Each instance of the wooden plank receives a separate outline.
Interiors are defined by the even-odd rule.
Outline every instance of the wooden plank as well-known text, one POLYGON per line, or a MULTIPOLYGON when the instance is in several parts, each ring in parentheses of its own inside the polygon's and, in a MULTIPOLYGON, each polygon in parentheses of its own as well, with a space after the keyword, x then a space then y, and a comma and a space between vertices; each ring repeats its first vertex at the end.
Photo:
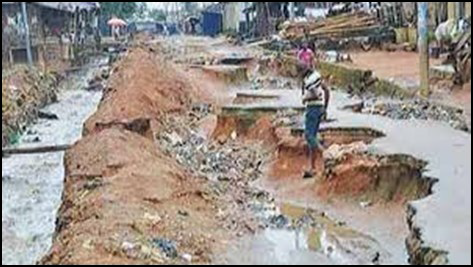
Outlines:
POLYGON ((56 145, 54 146, 33 147, 31 148, 2 148, 2 157, 11 155, 28 154, 40 154, 49 153, 60 152, 68 150, 71 146, 72 145, 56 145))

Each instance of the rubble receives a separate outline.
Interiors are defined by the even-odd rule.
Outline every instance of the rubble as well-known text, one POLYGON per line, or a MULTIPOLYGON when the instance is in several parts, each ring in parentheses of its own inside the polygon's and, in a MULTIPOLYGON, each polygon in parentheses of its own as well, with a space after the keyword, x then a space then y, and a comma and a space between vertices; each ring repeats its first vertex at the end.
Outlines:
POLYGON ((236 139, 236 132, 232 134, 232 138, 222 145, 214 142, 208 142, 196 132, 190 128, 193 124, 189 124, 183 119, 170 116, 166 120, 165 125, 171 128, 165 130, 157 136, 157 142, 166 152, 176 159, 179 163, 192 170, 202 177, 206 177, 211 180, 232 182, 241 181, 252 181, 257 179, 262 172, 263 157, 256 147, 241 145, 236 139))
POLYGON ((448 124, 452 127, 458 130, 470 132, 471 130, 463 115, 463 110, 438 104, 425 100, 418 99, 412 100, 406 100, 401 102, 395 101, 379 101, 375 99, 370 101, 363 101, 363 104, 355 105, 347 108, 351 108, 354 112, 360 112, 366 114, 372 114, 384 116, 397 120, 407 120, 411 119, 426 120, 432 120, 444 122, 448 124))
POLYGON ((178 257, 178 253, 177 248, 174 242, 166 239, 159 238, 155 238, 150 242, 154 245, 153 246, 161 250, 161 252, 171 259, 174 259, 178 257))

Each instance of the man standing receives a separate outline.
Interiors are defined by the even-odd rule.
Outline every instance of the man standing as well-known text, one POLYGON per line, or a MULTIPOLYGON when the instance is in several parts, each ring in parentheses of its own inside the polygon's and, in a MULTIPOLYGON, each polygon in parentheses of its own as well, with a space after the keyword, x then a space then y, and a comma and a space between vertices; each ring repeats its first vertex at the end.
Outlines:
POLYGON ((309 170, 305 171, 303 177, 307 179, 314 177, 316 154, 317 152, 321 152, 322 147, 319 147, 318 136, 321 120, 327 116, 327 110, 330 100, 330 92, 327 86, 323 82, 320 73, 314 70, 311 70, 306 73, 304 80, 302 89, 303 99, 303 103, 306 107, 305 120, 305 136, 308 146, 309 170))

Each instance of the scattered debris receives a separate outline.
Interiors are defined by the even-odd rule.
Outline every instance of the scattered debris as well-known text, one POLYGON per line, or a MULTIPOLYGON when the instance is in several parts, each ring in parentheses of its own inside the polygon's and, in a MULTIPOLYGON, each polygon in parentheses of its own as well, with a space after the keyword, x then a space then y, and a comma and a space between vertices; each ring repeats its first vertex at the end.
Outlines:
POLYGON ((174 242, 166 239, 158 238, 154 238, 151 243, 157 248, 164 254, 169 258, 174 259, 178 257, 178 253, 177 248, 174 242))
POLYGON ((59 119, 58 115, 55 114, 50 112, 42 111, 38 111, 38 118, 42 119, 51 120, 57 120, 59 119))
POLYGON ((165 125, 170 128, 157 135, 157 140, 165 152, 171 154, 177 161, 196 173, 200 176, 211 180, 239 182, 240 181, 253 181, 259 177, 262 173, 263 156, 260 150, 254 146, 240 144, 237 139, 236 133, 232 135, 232 139, 222 145, 207 141, 192 129, 192 124, 180 118, 169 116, 165 125))
POLYGON ((183 142, 183 141, 179 135, 175 132, 170 133, 172 134, 166 134, 165 136, 169 142, 170 142, 173 147, 174 145, 174 147, 182 144, 183 142))
POLYGON ((181 210, 178 211, 178 215, 179 215, 183 217, 188 217, 189 216, 189 212, 181 210))
POLYGON ((417 99, 409 101, 406 100, 401 102, 387 101, 382 102, 374 101, 365 101, 360 105, 363 107, 360 111, 359 106, 346 107, 351 109, 355 112, 359 112, 367 114, 373 114, 385 116, 397 120, 419 119, 420 120, 433 120, 447 123, 454 128, 463 131, 471 132, 471 130, 463 115, 463 110, 457 108, 449 107, 433 103, 429 101, 417 99))
POLYGON ((182 254, 181 257, 181 259, 185 261, 187 263, 191 263, 193 258, 192 255, 188 254, 182 254))
POLYGON ((381 254, 378 252, 377 251, 373 257, 371 262, 376 265, 379 265, 380 263, 381 258, 381 254))
POLYGON ((363 201, 365 202, 360 202, 360 207, 365 209, 366 208, 367 208, 371 206, 372 206, 373 203, 370 201, 363 201))
POLYGON ((138 258, 140 253, 141 249, 140 245, 129 242, 123 242, 121 246, 122 251, 127 257, 132 258, 138 258))
POLYGON ((288 226, 290 222, 288 218, 285 216, 281 214, 273 216, 272 216, 269 221, 271 225, 273 225, 277 228, 284 228, 288 226))

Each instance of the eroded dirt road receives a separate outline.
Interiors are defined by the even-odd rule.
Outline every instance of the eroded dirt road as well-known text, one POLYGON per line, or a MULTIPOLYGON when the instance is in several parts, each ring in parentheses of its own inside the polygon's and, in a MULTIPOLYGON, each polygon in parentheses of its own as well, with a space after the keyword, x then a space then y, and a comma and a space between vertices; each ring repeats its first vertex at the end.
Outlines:
MULTIPOLYGON (((59 212, 52 249, 41 259, 43 264, 162 264, 166 263, 277 264, 406 264, 418 246, 408 252, 405 242, 411 231, 406 223, 406 204, 430 195, 437 177, 428 177, 425 172, 430 164, 417 155, 409 155, 389 148, 395 128, 415 129, 412 122, 392 122, 386 118, 340 110, 354 101, 342 92, 334 92, 334 104, 329 113, 334 120, 323 124, 322 139, 327 151, 318 162, 319 179, 304 181, 300 178, 305 164, 305 152, 301 129, 303 107, 300 103, 297 80, 280 76, 268 67, 267 52, 256 48, 235 47, 222 39, 180 37, 172 39, 136 42, 115 64, 97 111, 84 124, 83 136, 65 155, 64 194, 59 212)), ((440 259, 434 250, 433 260, 440 259)))

